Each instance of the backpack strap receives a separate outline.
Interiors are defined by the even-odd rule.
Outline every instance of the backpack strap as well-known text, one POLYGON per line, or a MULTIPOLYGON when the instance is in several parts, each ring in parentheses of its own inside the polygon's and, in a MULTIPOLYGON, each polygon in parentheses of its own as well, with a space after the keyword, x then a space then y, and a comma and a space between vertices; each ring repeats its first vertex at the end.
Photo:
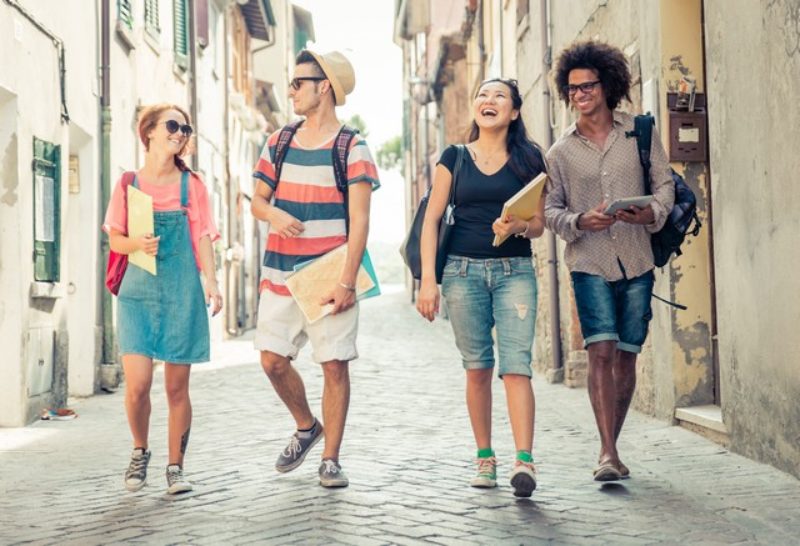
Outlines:
POLYGON ((353 140, 360 131, 356 129, 343 124, 336 137, 332 150, 332 161, 337 189, 343 194, 345 213, 345 218, 346 232, 349 236, 349 188, 347 175, 349 154, 350 148, 353 140))
MULTIPOLYGON (((138 189, 138 179, 137 175, 135 171, 126 171, 122 173, 121 181, 121 185, 123 190, 124 202, 124 208, 126 212, 126 225, 127 223, 127 189, 129 185, 132 185, 138 189)), ((126 232, 127 230, 127 224, 126 226, 126 232)))
POLYGON ((633 136, 636 136, 637 147, 640 163, 643 168, 643 177, 645 192, 647 194, 652 194, 650 179, 650 174, 651 162, 650 158, 652 142, 652 131, 655 121, 653 116, 648 113, 647 114, 635 116, 633 136))
POLYGON ((292 140, 297 130, 305 120, 301 119, 285 125, 280 131, 276 145, 273 161, 273 165, 275 169, 275 177, 276 187, 279 182, 284 161, 292 140))
POLYGON ((451 187, 450 186, 449 204, 454 207, 455 206, 456 188, 459 173, 463 164, 466 151, 466 145, 462 144, 456 144, 456 158, 453 169, 451 187))

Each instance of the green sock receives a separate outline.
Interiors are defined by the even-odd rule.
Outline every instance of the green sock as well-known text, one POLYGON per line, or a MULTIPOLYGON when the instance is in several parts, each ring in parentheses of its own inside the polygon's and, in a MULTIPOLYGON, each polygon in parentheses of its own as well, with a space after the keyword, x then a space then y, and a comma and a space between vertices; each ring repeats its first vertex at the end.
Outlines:
POLYGON ((486 458, 494 456, 495 454, 492 448, 488 447, 490 448, 487 448, 479 449, 477 453, 477 458, 486 458))
POLYGON ((516 456, 517 460, 528 463, 533 463, 533 457, 530 451, 522 450, 518 450, 516 456))

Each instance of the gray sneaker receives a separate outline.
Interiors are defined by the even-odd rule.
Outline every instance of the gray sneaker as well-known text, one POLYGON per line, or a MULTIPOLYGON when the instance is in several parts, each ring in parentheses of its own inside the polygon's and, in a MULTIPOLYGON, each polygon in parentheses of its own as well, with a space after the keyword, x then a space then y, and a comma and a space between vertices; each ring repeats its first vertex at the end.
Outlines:
POLYGON ((193 487, 192 485, 184 476, 182 467, 176 464, 167 465, 166 476, 168 486, 167 493, 172 495, 192 491, 193 487))
POLYGON ((322 425, 319 421, 315 421, 313 433, 310 437, 303 437, 299 432, 295 432, 286 448, 282 451, 277 460, 275 467, 278 472, 284 473, 293 470, 302 464, 307 454, 320 440, 323 436, 324 431, 322 425))
POLYGON ((349 484, 349 480, 342 470, 338 462, 331 459, 323 459, 319 469, 320 485, 327 488, 347 487, 349 484))
POLYGON ((147 469, 151 455, 151 452, 142 448, 137 448, 132 451, 131 459, 129 466, 125 474, 124 482, 127 490, 133 492, 140 490, 146 483, 147 469))

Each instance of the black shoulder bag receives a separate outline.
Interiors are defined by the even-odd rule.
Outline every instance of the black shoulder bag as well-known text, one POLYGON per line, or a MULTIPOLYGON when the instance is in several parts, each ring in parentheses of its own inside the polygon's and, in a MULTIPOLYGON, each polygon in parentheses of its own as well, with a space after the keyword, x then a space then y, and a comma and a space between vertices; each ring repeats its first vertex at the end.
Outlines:
MULTIPOLYGON (((449 242, 454 224, 455 193, 458 176, 464 159, 465 145, 456 145, 457 154, 453 172, 448 204, 439 223, 435 270, 437 283, 441 283, 443 271, 445 267, 448 253, 449 242)), ((420 244, 424 219, 431 192, 430 187, 421 199, 408 234, 400 249, 401 254, 414 279, 420 280, 422 275, 420 244)))

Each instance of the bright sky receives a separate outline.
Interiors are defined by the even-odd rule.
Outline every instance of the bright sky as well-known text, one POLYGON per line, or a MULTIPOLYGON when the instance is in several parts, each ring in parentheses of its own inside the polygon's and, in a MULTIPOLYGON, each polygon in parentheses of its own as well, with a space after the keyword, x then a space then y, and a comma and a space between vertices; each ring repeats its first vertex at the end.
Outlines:
MULTIPOLYGON (((294 4, 312 12, 316 42, 309 44, 310 49, 323 53, 333 50, 341 51, 351 61, 356 74, 356 85, 344 106, 337 109, 338 118, 345 120, 357 113, 364 119, 369 134, 367 140, 374 157, 383 142, 402 133, 402 51, 392 42, 394 1, 388 0, 294 0, 294 4)), ((405 233, 403 177, 398 171, 380 171, 382 187, 373 195, 371 220, 370 241, 401 242, 405 233)))

